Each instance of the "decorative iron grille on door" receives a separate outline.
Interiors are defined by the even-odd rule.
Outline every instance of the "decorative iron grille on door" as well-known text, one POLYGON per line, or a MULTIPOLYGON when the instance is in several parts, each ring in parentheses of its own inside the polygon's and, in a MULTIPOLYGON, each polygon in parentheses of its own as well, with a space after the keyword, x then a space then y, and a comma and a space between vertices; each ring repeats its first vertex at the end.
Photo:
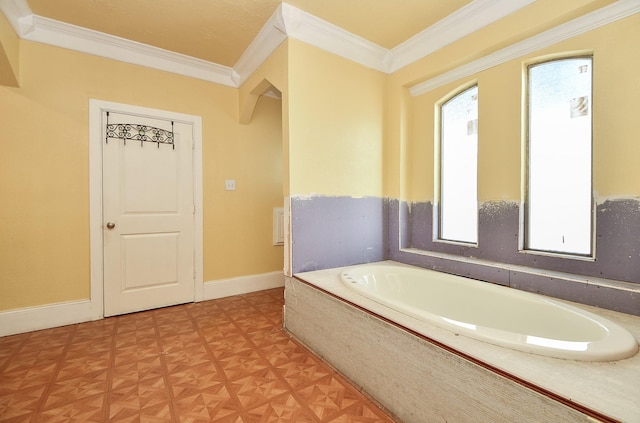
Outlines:
POLYGON ((151 142, 156 143, 159 149, 160 144, 170 144, 175 151, 173 121, 171 123, 171 131, 160 128, 140 124, 120 123, 109 123, 109 112, 106 112, 106 137, 105 141, 107 144, 110 138, 120 139, 124 140, 125 145, 128 140, 140 141, 142 147, 144 142, 151 142))

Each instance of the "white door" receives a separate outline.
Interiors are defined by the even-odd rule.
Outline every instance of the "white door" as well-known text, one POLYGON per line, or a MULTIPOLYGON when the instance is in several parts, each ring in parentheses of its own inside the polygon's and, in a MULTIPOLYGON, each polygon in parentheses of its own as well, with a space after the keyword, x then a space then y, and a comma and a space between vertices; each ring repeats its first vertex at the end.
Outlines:
POLYGON ((129 124, 130 126, 112 127, 114 136, 107 138, 107 115, 103 115, 105 134, 103 142, 103 221, 104 263, 104 315, 109 316, 194 301, 194 204, 192 142, 192 125, 181 123, 111 112, 108 117, 108 124, 129 124), (142 137, 161 139, 160 143, 136 140, 142 137), (173 144, 167 139, 173 127, 173 144), (149 128, 157 128, 169 131, 165 134, 149 128), (119 135, 131 138, 125 140, 117 138, 119 135))

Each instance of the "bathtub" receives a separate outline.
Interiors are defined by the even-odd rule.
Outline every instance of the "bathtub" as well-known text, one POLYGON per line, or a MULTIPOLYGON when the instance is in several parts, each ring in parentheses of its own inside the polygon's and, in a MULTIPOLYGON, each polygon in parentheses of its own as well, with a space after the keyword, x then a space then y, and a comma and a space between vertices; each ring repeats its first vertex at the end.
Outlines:
POLYGON ((408 316, 419 319, 453 333, 510 349, 556 358, 584 361, 611 361, 625 359, 638 353, 638 342, 628 331, 616 323, 588 311, 538 295, 506 287, 425 269, 394 265, 363 265, 343 270, 340 276, 342 283, 350 289, 372 300, 408 316))
MULTIPOLYGON (((483 342, 462 331, 461 326, 445 320, 435 323, 409 315, 406 306, 402 312, 389 303, 387 294, 383 299, 362 295, 355 283, 341 276, 348 273, 353 280, 357 272, 372 266, 379 267, 416 269, 423 275, 434 273, 393 261, 384 261, 371 264, 310 271, 285 277, 284 329, 298 341, 303 344, 353 382, 363 392, 375 399, 401 422, 420 423, 435 421, 475 422, 556 421, 581 423, 588 421, 640 423, 640 353, 628 358, 614 361, 586 361, 581 358, 568 360, 527 352, 487 341, 483 342)), ((558 304, 565 310, 576 310, 590 317, 594 314, 602 326, 623 328, 640 341, 640 316, 531 295, 558 304)), ((461 283, 489 287, 493 285, 436 272, 435 275, 455 279, 461 283)), ((444 314, 449 320, 466 323, 463 318, 444 314)), ((470 308, 460 298, 456 298, 456 307, 470 308)), ((473 307, 479 304, 477 293, 471 300, 473 307)), ((630 354, 637 349, 637 341, 632 341, 630 354)), ((502 309, 501 305, 490 310, 489 316, 502 309)), ((570 338, 570 342, 592 342, 588 341, 570 338)), ((511 288, 503 288, 499 291, 517 291, 511 288)), ((536 320, 545 319, 544 312, 536 320)), ((380 276, 380 271, 369 272, 380 276)), ((427 280, 420 285, 431 285, 427 280)))

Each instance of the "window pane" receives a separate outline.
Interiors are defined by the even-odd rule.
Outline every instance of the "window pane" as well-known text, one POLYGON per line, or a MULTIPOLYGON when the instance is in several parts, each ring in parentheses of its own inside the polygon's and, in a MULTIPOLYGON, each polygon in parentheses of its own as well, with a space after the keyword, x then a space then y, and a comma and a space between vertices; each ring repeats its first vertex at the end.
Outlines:
POLYGON ((529 154, 526 245, 528 249, 586 255, 591 254, 592 200, 591 155, 592 123, 592 58, 573 58, 543 63, 529 68, 529 154))
POLYGON ((441 170, 440 181, 441 185, 440 198, 440 239, 473 243, 477 243, 477 165, 478 143, 478 87, 475 86, 459 94, 443 105, 441 109, 441 170))

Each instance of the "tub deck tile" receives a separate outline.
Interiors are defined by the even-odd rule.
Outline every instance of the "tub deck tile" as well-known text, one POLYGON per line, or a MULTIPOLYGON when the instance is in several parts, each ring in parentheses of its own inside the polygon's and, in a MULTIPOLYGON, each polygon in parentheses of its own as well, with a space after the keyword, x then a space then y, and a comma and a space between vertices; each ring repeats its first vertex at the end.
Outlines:
MULTIPOLYGON (((286 279, 285 290, 286 304, 285 325, 290 332, 398 416, 403 422, 440 421, 452 411, 448 407, 464 406, 460 413, 447 421, 587 421, 587 416, 580 411, 590 412, 606 421, 640 422, 640 352, 631 358, 610 362, 587 362, 546 357, 505 348, 461 336, 384 307, 344 286, 340 281, 340 274, 348 268, 337 268, 302 273, 286 279), (555 418, 540 419, 544 412, 550 412, 555 418), (426 414, 419 416, 412 411, 422 407, 426 414), (483 369, 479 374, 476 367, 483 369)), ((569 304, 602 316, 622 326, 640 342, 640 317, 565 301, 569 304)))

